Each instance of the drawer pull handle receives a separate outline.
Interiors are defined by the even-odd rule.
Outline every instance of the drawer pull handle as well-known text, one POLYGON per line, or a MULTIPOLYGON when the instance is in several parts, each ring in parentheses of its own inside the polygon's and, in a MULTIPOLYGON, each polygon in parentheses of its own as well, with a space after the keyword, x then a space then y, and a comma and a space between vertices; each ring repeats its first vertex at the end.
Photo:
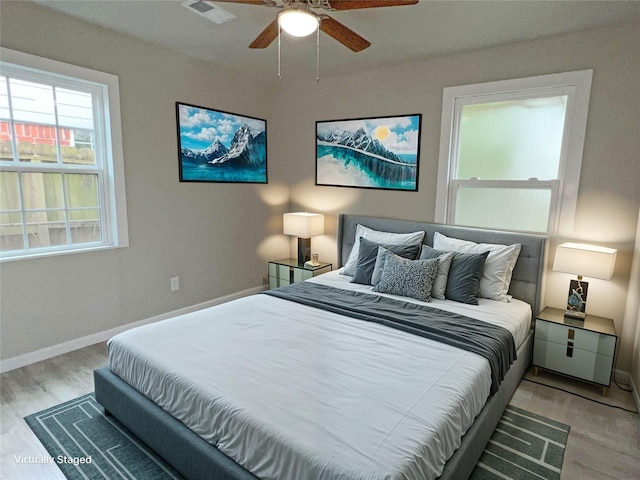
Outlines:
POLYGON ((567 348, 566 356, 572 358, 573 350, 573 345, 571 344, 572 345, 568 345, 567 348))
POLYGON ((568 332, 568 339, 573 340, 575 335, 575 330, 571 329, 569 329, 568 332))

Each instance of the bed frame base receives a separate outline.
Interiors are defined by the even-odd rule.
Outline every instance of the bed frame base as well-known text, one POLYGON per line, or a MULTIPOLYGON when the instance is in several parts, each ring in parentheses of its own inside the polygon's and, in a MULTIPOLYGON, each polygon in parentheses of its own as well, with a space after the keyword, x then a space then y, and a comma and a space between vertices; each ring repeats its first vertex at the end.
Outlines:
MULTIPOLYGON (((95 391, 96 400, 111 414, 125 425, 139 438, 189 480, 258 480, 255 476, 243 468, 134 389, 116 375, 107 366, 94 371, 95 391)), ((518 350, 518 360, 513 364, 502 383, 499 391, 490 398, 472 426, 463 438, 460 447, 446 465, 440 479, 449 480, 458 480, 468 478, 480 457, 504 410, 531 361, 532 355, 532 333, 518 350)))
POLYGON ((95 397, 104 409, 126 426, 129 430, 189 480, 257 480, 257 478, 189 429, 183 424, 142 395, 112 372, 107 366, 94 371, 95 397))

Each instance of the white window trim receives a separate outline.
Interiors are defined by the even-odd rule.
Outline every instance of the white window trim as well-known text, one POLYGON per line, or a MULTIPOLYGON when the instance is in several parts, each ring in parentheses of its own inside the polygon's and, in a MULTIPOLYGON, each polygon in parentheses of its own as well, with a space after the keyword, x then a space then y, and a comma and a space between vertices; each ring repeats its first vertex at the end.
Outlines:
POLYGON ((109 141, 103 146, 107 162, 103 187, 109 194, 104 210, 106 219, 107 237, 100 245, 79 246, 61 250, 50 251, 46 249, 15 255, 7 251, 8 256, 2 255, 0 261, 5 261, 82 252, 129 246, 124 169, 124 159, 122 139, 119 87, 119 78, 114 75, 16 51, 0 47, 0 57, 4 63, 16 65, 25 68, 48 72, 55 75, 76 78, 106 86, 103 92, 103 103, 100 108, 106 115, 99 115, 100 121, 105 118, 104 130, 109 141))
POLYGON ((563 139, 559 173, 559 184, 556 192, 558 199, 556 211, 550 212, 549 233, 571 234, 573 230, 584 144, 593 69, 570 72, 444 88, 443 96, 442 117, 436 202, 435 221, 441 223, 451 223, 453 211, 451 198, 453 193, 452 173, 457 159, 457 145, 452 144, 453 140, 458 137, 459 115, 462 105, 479 102, 498 101, 519 93, 525 96, 536 96, 536 94, 547 94, 553 89, 571 89, 573 93, 567 105, 567 131, 563 139))

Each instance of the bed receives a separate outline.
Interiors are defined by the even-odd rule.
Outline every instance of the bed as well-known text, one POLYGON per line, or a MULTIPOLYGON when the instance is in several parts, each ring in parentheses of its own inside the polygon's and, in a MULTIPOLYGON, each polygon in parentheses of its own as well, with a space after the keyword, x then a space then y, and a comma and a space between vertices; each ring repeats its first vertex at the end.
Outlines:
POLYGON ((313 281, 249 297, 123 333, 109 341, 110 364, 95 371, 95 396, 102 406, 189 479, 319 478, 460 479, 470 474, 531 359, 532 337, 530 329, 532 316, 542 311, 547 238, 539 235, 492 231, 354 215, 338 216, 338 271, 317 277, 313 281), (428 302, 402 296, 384 288, 386 275, 375 285, 350 282, 354 276, 343 275, 347 266, 353 274, 355 256, 358 276, 364 271, 363 252, 383 244, 395 253, 400 250, 362 232, 366 230, 399 236, 424 232, 417 242, 424 260, 409 262, 389 254, 383 275, 395 268, 425 268, 434 283, 443 257, 430 258, 434 251, 421 245, 479 244, 464 254, 477 259, 484 245, 519 246, 502 301, 481 298, 477 305, 438 299, 428 302), (498 373, 500 361, 482 356, 487 347, 467 352, 421 328, 421 317, 434 309, 446 312, 448 328, 471 331, 479 321, 461 319, 476 315, 501 335, 508 329, 516 359, 498 373))

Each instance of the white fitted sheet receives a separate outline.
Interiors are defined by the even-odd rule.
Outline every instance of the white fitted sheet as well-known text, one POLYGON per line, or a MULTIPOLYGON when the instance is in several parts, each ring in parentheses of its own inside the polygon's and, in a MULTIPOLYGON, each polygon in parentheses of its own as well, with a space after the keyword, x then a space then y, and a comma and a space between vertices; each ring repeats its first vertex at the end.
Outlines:
MULTIPOLYGON (((235 461, 262 479, 294 480, 303 479, 427 479, 437 477, 487 399, 490 386, 489 363, 481 356, 387 327, 326 312, 265 295, 255 295, 125 332, 109 340, 109 362, 111 370, 235 461)), ((505 303, 488 300, 476 308, 474 317, 500 324, 524 308, 522 302, 505 303)), ((344 288, 367 289, 348 282, 349 278, 333 272, 313 280, 344 288)), ((431 305, 457 311, 474 308, 442 301, 431 305)), ((513 324, 529 325, 531 310, 513 324)), ((517 333, 522 326, 510 326, 517 333)))

